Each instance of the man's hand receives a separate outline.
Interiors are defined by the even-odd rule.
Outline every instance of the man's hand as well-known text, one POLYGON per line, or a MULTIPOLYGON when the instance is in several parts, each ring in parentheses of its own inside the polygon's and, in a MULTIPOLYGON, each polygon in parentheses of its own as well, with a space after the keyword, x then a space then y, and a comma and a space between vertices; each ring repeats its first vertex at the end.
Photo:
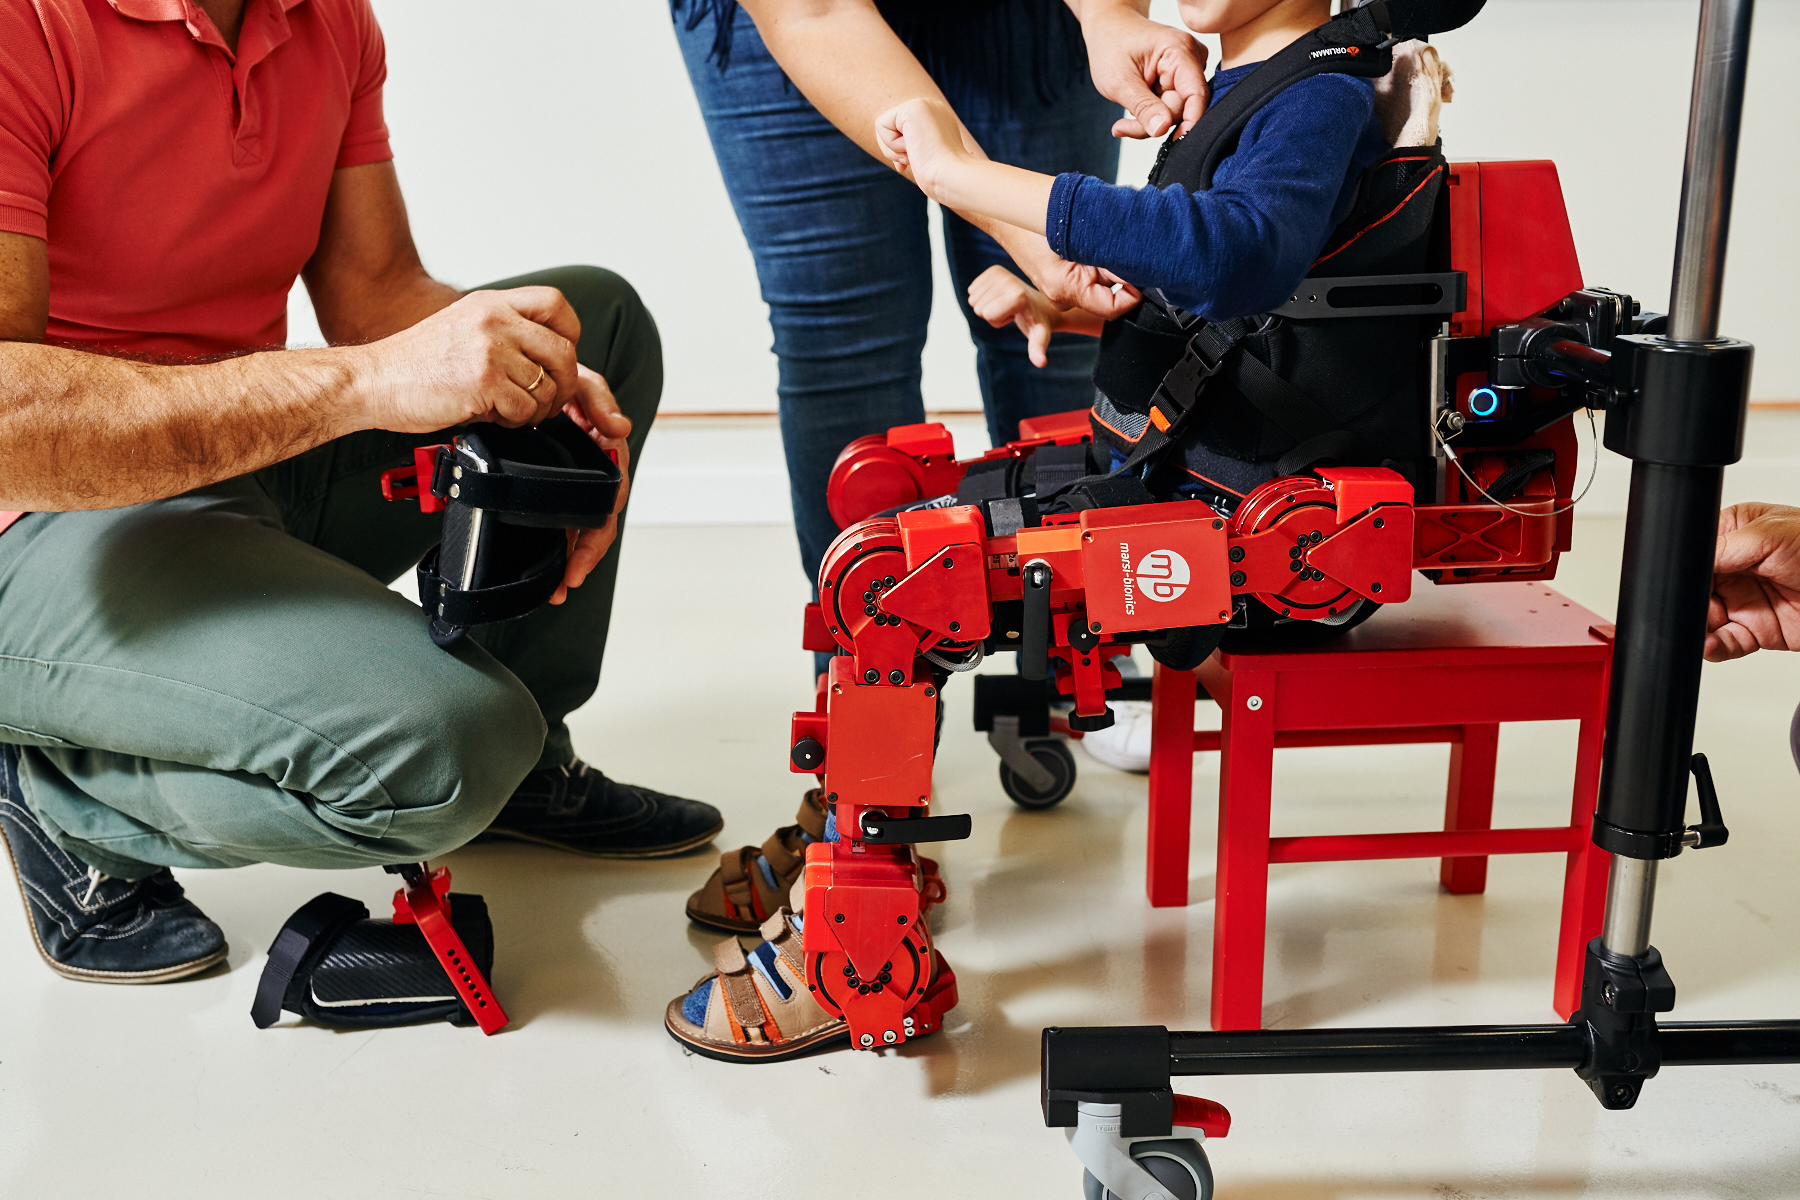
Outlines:
POLYGON ((1208 50, 1188 32, 1151 20, 1134 0, 1070 0, 1070 7, 1080 19, 1096 90, 1132 113, 1113 124, 1114 137, 1160 137, 1178 125, 1183 134, 1201 117, 1209 94, 1204 75, 1208 50))
POLYGON ((358 393, 367 410, 362 426, 401 432, 430 432, 472 422, 489 421, 510 427, 538 424, 580 395, 575 354, 580 322, 560 292, 550 287, 528 287, 499 292, 472 292, 409 328, 354 351, 362 359, 358 393))
POLYGON ((1705 658, 1717 662, 1741 657, 1759 649, 1800 650, 1800 508, 1748 502, 1721 511, 1711 600, 1708 614, 1705 658))
POLYGON ((630 455, 626 440, 632 428, 630 420, 622 414, 605 378, 583 366, 578 366, 578 389, 574 400, 564 405, 563 411, 603 449, 615 454, 622 478, 611 519, 600 529, 568 530, 570 545, 564 580, 550 599, 551 604, 563 604, 570 588, 579 587, 608 551, 617 536, 618 516, 627 503, 630 479, 630 455))

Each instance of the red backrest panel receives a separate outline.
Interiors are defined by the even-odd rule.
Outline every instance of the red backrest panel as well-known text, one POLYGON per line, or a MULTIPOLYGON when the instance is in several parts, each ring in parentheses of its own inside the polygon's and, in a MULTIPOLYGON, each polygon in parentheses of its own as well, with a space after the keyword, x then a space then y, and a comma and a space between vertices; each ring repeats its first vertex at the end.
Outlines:
POLYGON ((1451 267, 1469 274, 1467 309, 1452 317, 1452 336, 1483 336, 1497 326, 1532 317, 1584 285, 1555 164, 1547 160, 1451 164, 1449 176, 1451 267))

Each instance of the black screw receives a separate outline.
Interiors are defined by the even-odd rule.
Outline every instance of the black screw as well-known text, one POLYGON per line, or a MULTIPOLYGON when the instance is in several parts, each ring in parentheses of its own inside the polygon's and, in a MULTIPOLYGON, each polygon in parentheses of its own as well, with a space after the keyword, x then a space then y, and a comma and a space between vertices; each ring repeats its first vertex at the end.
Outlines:
POLYGON ((1229 549, 1228 556, 1231 562, 1241 562, 1245 556, 1245 552, 1242 546, 1234 546, 1229 549))
POLYGON ((864 984, 858 987, 859 994, 863 995, 867 995, 871 993, 871 989, 870 985, 864 984))
POLYGON ((884 962, 882 969, 882 973, 891 972, 892 968, 892 961, 884 962))
POLYGON ((879 670, 871 668, 865 671, 864 676, 865 682, 871 684, 878 683, 880 678, 879 670))
POLYGON ((884 970, 880 975, 878 981, 883 984, 891 983, 891 973, 884 970))
POLYGON ((1385 519, 1377 516, 1373 521, 1373 527, 1377 529, 1385 528, 1385 519))
POLYGON ((879 980, 859 990, 865 992, 880 993, 883 989, 883 983, 879 980))
POLYGON ((1223 520, 1216 519, 1212 521, 1212 526, 1215 530, 1222 529, 1223 525, 1223 520))
POLYGON ((1297 536, 1297 544, 1304 547, 1308 542, 1307 535, 1303 534, 1297 536))
POLYGON ((1290 572, 1299 572, 1303 570, 1302 565, 1297 559, 1290 562, 1290 572))
POLYGON ((930 698, 935 697, 935 688, 931 687, 927 687, 925 690, 925 697, 930 698))
POLYGON ((1320 531, 1314 530, 1309 534, 1308 539, 1311 543, 1316 544, 1322 540, 1322 535, 1320 531))
POLYGON ((865 606, 865 615, 872 616, 876 616, 876 610, 873 604, 869 604, 865 606))
POLYGON ((901 925, 906 925, 908 922, 908 918, 904 915, 897 916, 897 923, 901 925))
POLYGON ((892 669, 889 674, 889 682, 894 685, 899 685, 904 682, 905 676, 901 670, 897 669, 892 669))
POLYGON ((1303 551, 1298 547, 1294 547, 1289 550, 1290 559, 1298 559, 1303 551))
POLYGON ((882 587, 882 581, 878 578, 872 579, 869 586, 872 591, 879 591, 882 587))
POLYGON ((1338 610, 1335 606, 1328 609, 1328 616, 1333 616, 1337 615, 1338 610))
POLYGON ((1090 623, 1090 630, 1093 632, 1098 633, 1102 631, 1102 623, 1097 621, 1090 623))
POLYGON ((874 591, 866 591, 863 597, 865 604, 872 604, 875 597, 874 591))
POLYGON ((846 965, 843 969, 843 973, 846 977, 855 978, 855 968, 851 965, 846 965))
POLYGON ((843 923, 845 919, 844 913, 838 913, 834 915, 834 922, 839 923, 843 923))
POLYGON ((953 560, 947 556, 941 561, 944 568, 949 569, 953 567, 953 560))
POLYGON ((837 793, 833 792, 827 795, 827 799, 828 803, 835 803, 838 799, 837 793))
POLYGON ((1315 568, 1311 571, 1311 576, 1314 581, 1321 581, 1325 578, 1323 572, 1315 568))
POLYGON ((1087 666, 1091 666, 1091 658, 1085 655, 1082 659, 1082 665, 1087 666))
POLYGON ((954 633, 960 631, 960 622, 952 621, 949 625, 949 630, 954 633))
POLYGON ((1285 617, 1291 615, 1291 609, 1287 608, 1282 608, 1282 615, 1285 617))
POLYGON ((1615 984, 1608 982, 1603 985, 1601 993, 1601 997, 1604 1003, 1610 1005, 1615 1002, 1617 994, 1615 984))
POLYGON ((1376 582, 1371 584, 1371 592, 1376 593, 1380 593, 1382 589, 1382 586, 1380 582, 1376 582))
POLYGON ((885 577, 882 581, 883 586, 892 588, 895 584, 896 578, 890 575, 885 577))
POLYGON ((1230 578, 1231 586, 1236 587, 1243 586, 1247 579, 1246 573, 1240 570, 1232 572, 1230 578))

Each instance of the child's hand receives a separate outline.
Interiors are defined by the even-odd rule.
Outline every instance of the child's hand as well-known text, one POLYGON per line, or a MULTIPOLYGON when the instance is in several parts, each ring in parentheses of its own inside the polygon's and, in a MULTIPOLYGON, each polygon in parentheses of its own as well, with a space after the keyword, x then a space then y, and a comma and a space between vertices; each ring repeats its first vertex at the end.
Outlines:
POLYGON ((1047 349, 1051 334, 1059 328, 1064 313, 1053 305, 1042 293, 1020 280, 1004 267, 995 265, 986 269, 970 286, 968 297, 972 310, 996 329, 1012 322, 1027 336, 1029 360, 1040 369, 1047 365, 1047 349))
POLYGON ((921 98, 905 102, 878 116, 876 126, 877 140, 884 155, 895 169, 909 176, 932 199, 941 199, 944 172, 969 154, 964 147, 961 124, 947 104, 935 98, 921 98))

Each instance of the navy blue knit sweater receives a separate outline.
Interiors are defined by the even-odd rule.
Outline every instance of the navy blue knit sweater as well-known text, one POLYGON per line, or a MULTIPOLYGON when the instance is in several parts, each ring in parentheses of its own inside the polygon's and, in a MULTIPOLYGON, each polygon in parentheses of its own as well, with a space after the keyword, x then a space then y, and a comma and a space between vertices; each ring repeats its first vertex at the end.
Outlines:
MULTIPOLYGON (((1047 231, 1051 248, 1066 260, 1101 267, 1141 288, 1159 287, 1172 302, 1211 321, 1266 312, 1288 299, 1353 203, 1361 173, 1389 149, 1374 115, 1372 85, 1366 80, 1336 73, 1305 78, 1275 96, 1247 122, 1234 152, 1219 163, 1211 189, 1193 194, 1180 186, 1132 188, 1073 173, 1057 176, 1048 206, 1047 231)), ((1216 71, 1212 81, 1214 102, 1259 64, 1216 71)))

